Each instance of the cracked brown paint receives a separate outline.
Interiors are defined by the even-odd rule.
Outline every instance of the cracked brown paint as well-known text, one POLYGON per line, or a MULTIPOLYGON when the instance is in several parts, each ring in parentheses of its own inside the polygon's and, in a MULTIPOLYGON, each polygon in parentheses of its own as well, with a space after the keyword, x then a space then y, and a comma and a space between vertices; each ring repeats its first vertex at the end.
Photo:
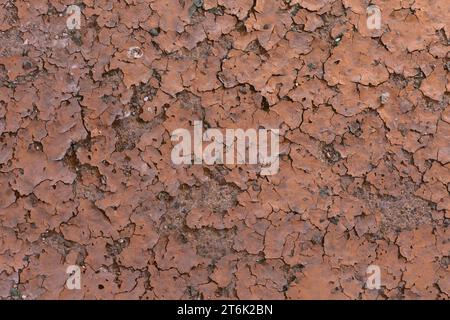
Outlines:
POLYGON ((367 0, 236 0, 173 1, 151 0, 44 0, 22 1, 0 0, 0 298, 24 299, 450 299, 450 81, 449 70, 450 4, 447 0, 373 1, 382 11, 381 30, 369 30, 366 25, 367 0), (194 120, 201 120, 210 128, 280 128, 281 137, 279 174, 262 177, 256 165, 176 166, 172 164, 170 133, 177 128, 190 128, 194 120), (82 8, 81 29, 67 30, 66 9, 72 3, 82 8), (366 289, 366 267, 374 264, 381 267, 381 290, 366 289), (81 290, 67 290, 67 265, 81 266, 81 290))

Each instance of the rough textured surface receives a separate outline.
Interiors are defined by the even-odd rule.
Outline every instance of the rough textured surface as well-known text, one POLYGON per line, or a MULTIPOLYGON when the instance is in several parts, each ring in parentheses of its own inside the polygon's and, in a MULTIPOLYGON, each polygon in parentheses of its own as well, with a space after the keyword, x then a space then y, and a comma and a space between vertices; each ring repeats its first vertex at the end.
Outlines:
POLYGON ((366 25, 367 0, 173 0, 73 0, 82 10, 81 30, 66 29, 68 0, 0 0, 0 299, 293 299, 316 298, 345 299, 448 299, 450 295, 450 82, 449 69, 450 3, 446 0, 373 0, 382 10, 382 29, 369 30, 366 25), (256 166, 174 166, 170 160, 172 129, 189 128, 196 119, 213 128, 279 128, 282 135, 280 173, 262 178, 256 166), (65 286, 67 265, 82 266, 82 290, 68 290, 65 286), (382 289, 370 290, 365 287, 367 265, 380 265, 382 289))

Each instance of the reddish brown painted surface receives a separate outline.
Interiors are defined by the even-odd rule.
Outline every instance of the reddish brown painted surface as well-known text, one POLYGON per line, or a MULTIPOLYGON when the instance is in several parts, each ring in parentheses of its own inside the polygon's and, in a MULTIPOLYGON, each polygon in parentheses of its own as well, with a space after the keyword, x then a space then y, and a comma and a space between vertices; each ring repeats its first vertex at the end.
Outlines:
POLYGON ((65 9, 72 2, 51 0, 0 1, 0 299, 300 299, 448 299, 450 295, 450 143, 449 70, 450 4, 447 0, 375 1, 382 11, 382 30, 366 29, 366 1, 360 0, 265 0, 207 0, 203 1, 129 0, 75 1, 82 9, 81 30, 67 30, 65 9), (193 120, 202 120, 213 128, 279 128, 282 135, 280 173, 261 178, 258 166, 173 166, 170 157, 170 133, 177 128, 190 128, 193 120), (366 269, 371 263, 381 267, 381 290, 365 289, 366 269), (68 264, 82 267, 81 290, 68 290, 65 286, 68 264), (139 47, 137 57, 129 56, 130 47, 139 47))

